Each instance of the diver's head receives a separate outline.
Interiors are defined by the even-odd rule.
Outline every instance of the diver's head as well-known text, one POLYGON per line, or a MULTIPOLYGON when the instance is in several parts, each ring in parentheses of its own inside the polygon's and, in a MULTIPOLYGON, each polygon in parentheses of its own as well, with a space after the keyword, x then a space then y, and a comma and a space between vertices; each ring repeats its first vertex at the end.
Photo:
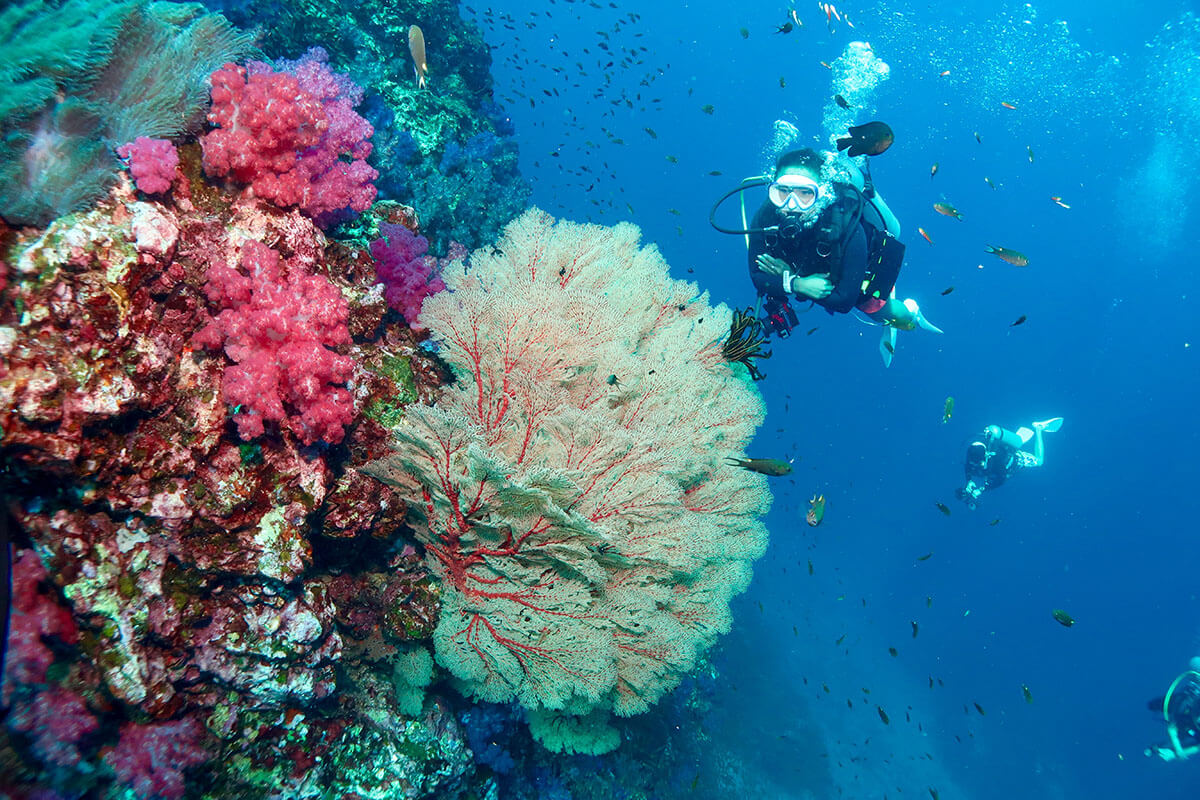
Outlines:
POLYGON ((968 447, 967 458, 968 463, 977 464, 983 464, 987 459, 987 446, 981 442, 974 442, 968 447))
POLYGON ((823 192, 829 191, 822 187, 821 169, 825 162, 821 155, 809 148, 803 148, 785 153, 778 159, 773 180, 768 187, 768 197, 773 205, 785 214, 808 214, 819 207, 823 192))

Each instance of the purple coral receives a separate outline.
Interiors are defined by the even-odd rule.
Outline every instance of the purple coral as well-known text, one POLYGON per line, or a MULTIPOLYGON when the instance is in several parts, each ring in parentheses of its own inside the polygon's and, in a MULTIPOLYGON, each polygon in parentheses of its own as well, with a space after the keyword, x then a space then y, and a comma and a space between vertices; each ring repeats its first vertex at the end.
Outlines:
MULTIPOLYGON (((376 274, 385 287, 385 298, 390 307, 402 314, 409 326, 415 330, 423 330, 417 322, 423 301, 428 296, 445 289, 445 284, 436 273, 437 260, 427 254, 429 244, 427 239, 414 233, 403 225, 382 222, 379 227, 381 237, 370 244, 370 252, 376 263, 376 274)), ((460 258, 466 254, 457 252, 451 254, 460 258)))
POLYGON ((202 725, 195 718, 184 718, 176 721, 146 724, 130 723, 122 726, 119 743, 105 758, 120 783, 131 788, 137 797, 177 800, 183 796, 185 786, 183 769, 206 762, 211 756, 200 744, 203 733, 202 725))

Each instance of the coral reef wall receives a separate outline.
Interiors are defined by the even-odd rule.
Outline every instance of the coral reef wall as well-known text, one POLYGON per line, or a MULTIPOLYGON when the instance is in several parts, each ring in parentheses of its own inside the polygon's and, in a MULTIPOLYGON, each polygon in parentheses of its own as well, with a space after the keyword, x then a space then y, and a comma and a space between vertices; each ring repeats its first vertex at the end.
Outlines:
MULTIPOLYGON (((68 216, 9 242, 0 326, 1 491, 29 549, 18 551, 13 634, 5 678, 10 757, 0 759, 4 785, 104 791, 130 785, 142 796, 180 797, 188 768, 215 760, 223 769, 208 769, 211 797, 263 797, 264 787, 299 786, 321 775, 350 792, 391 783, 421 794, 464 774, 470 761, 453 724, 434 706, 384 713, 396 693, 375 688, 378 672, 390 686, 391 659, 431 633, 439 602, 430 578, 400 536, 406 506, 396 493, 355 472, 354 466, 386 454, 387 422, 402 404, 434 390, 440 373, 403 326, 382 324, 387 310, 366 252, 330 242, 299 210, 283 211, 251 197, 216 192, 202 182, 193 145, 170 198, 138 200, 127 183, 92 211, 68 216), (191 345, 222 311, 210 303, 212 274, 249 261, 272 263, 272 313, 310 318, 306 302, 318 288, 345 299, 339 315, 344 337, 330 338, 307 323, 285 329, 300 358, 227 341, 224 348, 253 360, 263 375, 285 370, 313 403, 324 393, 351 410, 332 431, 303 424, 304 408, 283 397, 297 422, 260 417, 250 437, 236 418, 253 410, 228 396, 228 370, 248 363, 191 345), (362 748, 394 755, 385 765, 362 762, 362 748), (322 351, 339 360, 347 374, 329 374, 322 351)), ((263 331, 287 322, 238 319, 263 331)))
POLYGON ((0 794, 20 798, 465 798, 498 796, 498 774, 556 751, 602 753, 619 743, 610 716, 640 714, 679 684, 730 623, 728 604, 765 546, 766 480, 722 462, 741 453, 764 413, 744 366, 724 360, 731 315, 691 284, 672 280, 656 249, 639 247, 637 228, 570 225, 523 208, 528 195, 503 116, 490 102, 487 48, 450 1, 230 5, 237 23, 256 23, 264 61, 242 62, 253 36, 193 3, 30 0, 0 10, 0 394, 0 520, 14 551, 11 625, 0 700, 0 794), (429 67, 425 89, 411 76, 406 31, 424 28, 429 67), (521 741, 510 750, 463 724, 479 724, 521 741), (475 711, 475 700, 508 701, 508 708, 475 711))

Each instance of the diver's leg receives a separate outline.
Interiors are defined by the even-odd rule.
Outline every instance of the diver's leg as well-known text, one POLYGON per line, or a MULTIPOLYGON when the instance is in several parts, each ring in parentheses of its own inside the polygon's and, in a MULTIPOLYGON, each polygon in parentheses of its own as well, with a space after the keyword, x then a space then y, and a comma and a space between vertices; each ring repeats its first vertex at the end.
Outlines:
MULTIPOLYGON (((1044 461, 1043 431, 1054 432, 1059 430, 1063 421, 1061 417, 1043 421, 1036 421, 1031 424, 1033 430, 1034 450, 1033 454, 1037 461, 1039 467, 1044 461)), ((1027 431, 1027 428, 1022 428, 1021 431, 1027 431)))
POLYGON ((889 324, 904 330, 910 330, 916 326, 915 317, 912 311, 900 300, 892 295, 879 310, 868 314, 871 319, 882 324, 889 324))
POLYGON ((1033 440, 1034 444, 1033 455, 1036 460, 1037 466, 1041 466, 1044 460, 1043 434, 1043 430, 1041 426, 1035 426, 1033 440))
POLYGON ((902 301, 893 294, 880 310, 867 315, 873 320, 882 324, 886 324, 902 330, 913 330, 919 328, 936 333, 943 332, 927 320, 921 312, 918 303, 910 297, 902 301))

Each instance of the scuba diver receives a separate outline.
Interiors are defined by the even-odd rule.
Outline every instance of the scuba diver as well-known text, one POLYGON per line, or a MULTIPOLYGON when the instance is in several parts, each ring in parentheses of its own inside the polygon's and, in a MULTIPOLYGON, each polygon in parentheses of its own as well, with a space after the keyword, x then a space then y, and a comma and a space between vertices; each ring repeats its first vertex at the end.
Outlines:
POLYGON ((748 247, 750 275, 759 295, 760 307, 765 310, 764 329, 783 337, 799 322, 789 300, 793 297, 820 305, 832 314, 857 310, 886 327, 879 349, 886 366, 890 365, 895 348, 896 330, 922 329, 942 333, 925 319, 915 301, 896 299, 894 289, 906 248, 897 238, 900 223, 860 169, 835 153, 821 154, 807 147, 782 154, 778 160, 773 177, 750 178, 720 198, 710 213, 710 223, 719 232, 745 235, 748 247), (731 195, 759 186, 767 186, 767 198, 747 225, 743 198, 743 230, 726 229, 715 222, 716 211, 731 195))
POLYGON ((966 487, 956 490, 957 497, 965 502, 970 509, 974 510, 981 492, 1001 486, 1018 469, 1041 466, 1044 461, 1043 432, 1058 432, 1064 419, 1060 417, 1044 421, 1031 423, 1032 428, 1022 427, 1015 432, 1004 429, 996 425, 990 425, 968 446, 964 468, 967 481, 966 487), (1031 439, 1034 443, 1032 453, 1022 449, 1031 439))
POLYGON ((1179 676, 1172 682, 1164 697, 1150 701, 1149 708, 1156 712, 1160 710, 1167 725, 1168 743, 1147 748, 1144 752, 1147 757, 1156 755, 1165 761, 1185 760, 1200 752, 1200 670, 1200 656, 1191 660, 1190 669, 1179 676))

